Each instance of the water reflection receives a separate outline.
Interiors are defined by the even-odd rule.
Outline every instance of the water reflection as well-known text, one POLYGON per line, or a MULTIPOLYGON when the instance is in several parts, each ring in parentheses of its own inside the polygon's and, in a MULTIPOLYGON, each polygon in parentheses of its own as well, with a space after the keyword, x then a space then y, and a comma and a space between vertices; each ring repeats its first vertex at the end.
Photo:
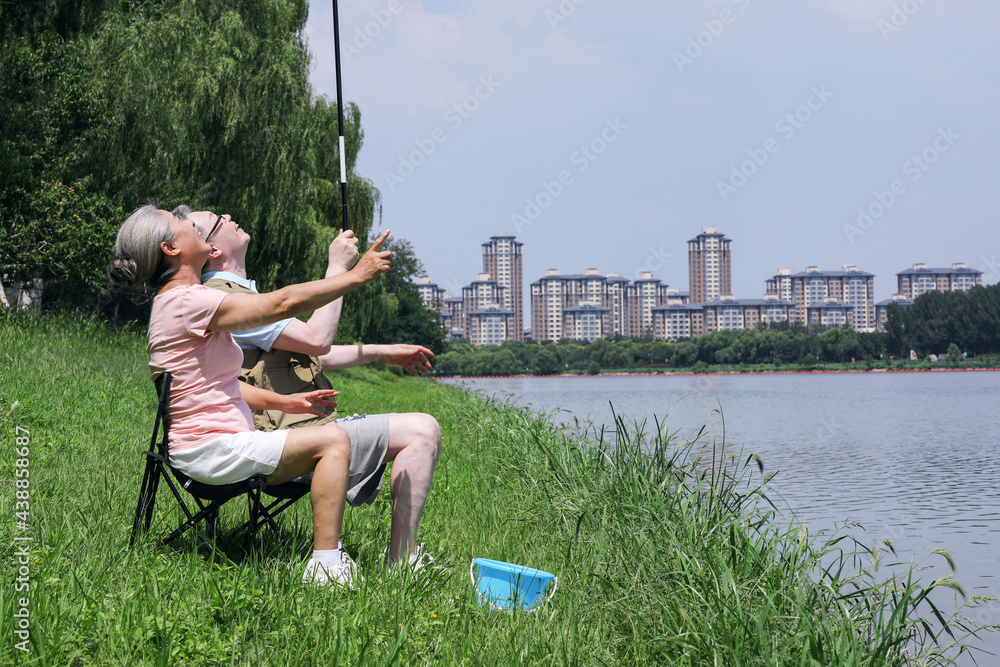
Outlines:
MULTIPOLYGON (((956 578, 971 595, 998 595, 1000 560, 1000 422, 991 416, 1000 399, 1000 378, 994 373, 881 374, 724 376, 702 375, 578 378, 521 378, 479 379, 464 383, 493 395, 513 394, 537 411, 559 410, 556 421, 590 420, 613 429, 612 404, 616 413, 647 422, 647 430, 655 428, 653 416, 666 417, 666 430, 688 440, 707 424, 709 438, 725 439, 729 451, 758 454, 767 473, 777 473, 770 484, 780 497, 781 521, 796 519, 815 531, 831 533, 850 519, 864 527, 860 537, 875 545, 888 538, 903 561, 920 560, 937 547, 945 548, 956 558, 956 578)), ((1000 601, 975 612, 992 623, 1000 622, 1000 601)), ((1000 637, 993 635, 985 645, 1000 654, 1000 637)))

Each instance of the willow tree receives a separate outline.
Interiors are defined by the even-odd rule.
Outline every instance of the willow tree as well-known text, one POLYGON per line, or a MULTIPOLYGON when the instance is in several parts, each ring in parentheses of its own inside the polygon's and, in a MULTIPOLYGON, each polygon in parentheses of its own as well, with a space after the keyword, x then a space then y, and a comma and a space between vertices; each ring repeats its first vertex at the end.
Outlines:
MULTIPOLYGON (((150 200, 168 208, 182 202, 231 213, 253 237, 247 265, 266 289, 317 277, 324 266, 325 248, 340 225, 339 162, 335 105, 315 96, 308 82, 309 53, 301 38, 307 17, 306 0, 156 0, 145 2, 114 0, 74 3, 49 1, 16 3, 0 18, 0 95, 11 120, 0 129, 1 272, 16 280, 39 278, 70 285, 94 298, 105 288, 99 274, 109 255, 114 231, 127 211, 150 200), (91 262, 66 268, 68 248, 91 262), (52 199, 63 188, 75 197, 52 199)), ((344 109, 351 226, 360 238, 367 240, 381 209, 378 189, 353 171, 363 140, 360 111, 353 104, 344 109)), ((392 301, 375 286, 367 291, 364 307, 348 302, 349 329, 359 338, 391 312, 392 301)))

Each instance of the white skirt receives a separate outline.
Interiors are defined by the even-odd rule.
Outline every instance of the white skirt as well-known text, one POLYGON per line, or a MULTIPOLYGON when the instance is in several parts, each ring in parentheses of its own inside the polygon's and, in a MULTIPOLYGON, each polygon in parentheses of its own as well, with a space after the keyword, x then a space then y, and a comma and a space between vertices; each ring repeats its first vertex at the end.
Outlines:
POLYGON ((289 430, 268 431, 253 431, 222 435, 206 443, 177 452, 170 452, 169 459, 172 466, 196 481, 212 485, 222 485, 241 481, 255 474, 269 474, 274 471, 280 461, 289 430))

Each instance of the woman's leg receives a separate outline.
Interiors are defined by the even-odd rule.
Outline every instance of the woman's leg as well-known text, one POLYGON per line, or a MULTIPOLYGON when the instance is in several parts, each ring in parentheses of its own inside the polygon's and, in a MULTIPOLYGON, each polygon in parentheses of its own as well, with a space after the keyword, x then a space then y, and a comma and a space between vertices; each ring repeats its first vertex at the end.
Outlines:
POLYGON ((338 549, 346 498, 349 466, 351 457, 349 436, 344 429, 331 425, 290 429, 278 466, 267 478, 268 484, 280 484, 294 479, 309 472, 313 472, 310 495, 314 519, 314 550, 338 549))

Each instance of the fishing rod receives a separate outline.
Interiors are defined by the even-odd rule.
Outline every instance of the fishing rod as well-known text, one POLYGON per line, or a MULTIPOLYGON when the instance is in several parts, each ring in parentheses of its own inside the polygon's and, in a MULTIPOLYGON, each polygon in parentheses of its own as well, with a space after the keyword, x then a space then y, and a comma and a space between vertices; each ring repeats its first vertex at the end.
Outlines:
POLYGON ((338 0, 332 0, 335 55, 336 83, 336 97, 338 120, 340 181, 342 208, 342 227, 344 231, 350 229, 348 214, 347 185, 346 156, 344 129, 344 122, 341 69, 340 38, 339 31, 338 0))

